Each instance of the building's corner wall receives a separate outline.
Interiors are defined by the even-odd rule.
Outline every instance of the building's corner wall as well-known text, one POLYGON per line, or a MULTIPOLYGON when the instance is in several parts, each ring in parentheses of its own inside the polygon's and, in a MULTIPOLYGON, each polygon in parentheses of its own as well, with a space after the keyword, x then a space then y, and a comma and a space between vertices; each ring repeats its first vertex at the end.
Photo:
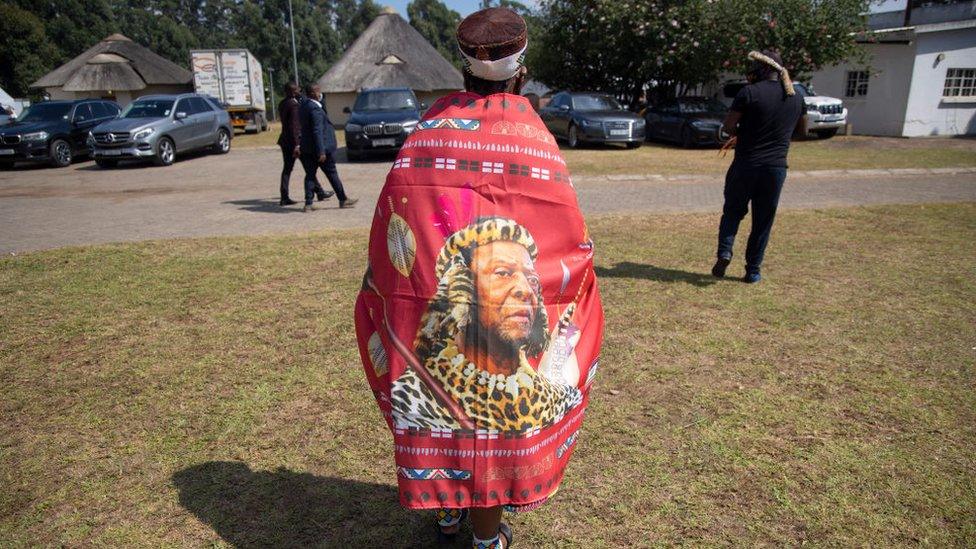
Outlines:
POLYGON ((976 135, 976 96, 969 103, 946 102, 942 97, 948 68, 976 68, 976 28, 961 29, 917 34, 917 51, 914 61, 914 71, 902 135, 907 136, 933 136, 976 135), (944 54, 944 60, 937 59, 944 54))
POLYGON ((913 74, 915 43, 886 43, 864 44, 867 54, 866 64, 846 62, 815 72, 811 80, 817 94, 841 99, 848 110, 848 121, 854 134, 867 135, 901 136, 904 125, 909 94, 909 84, 912 80, 913 74), (848 71, 870 70, 867 95, 863 97, 845 97, 848 71))

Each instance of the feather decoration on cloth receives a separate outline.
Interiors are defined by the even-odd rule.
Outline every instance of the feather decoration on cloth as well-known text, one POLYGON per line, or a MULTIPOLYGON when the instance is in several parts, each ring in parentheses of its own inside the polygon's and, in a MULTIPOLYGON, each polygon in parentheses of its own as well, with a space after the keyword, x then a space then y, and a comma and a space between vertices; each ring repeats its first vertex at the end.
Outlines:
POLYGON ((391 261, 396 270, 405 277, 409 277, 412 270, 416 254, 416 241, 413 232, 406 221, 400 215, 393 213, 390 219, 387 234, 387 243, 391 261))

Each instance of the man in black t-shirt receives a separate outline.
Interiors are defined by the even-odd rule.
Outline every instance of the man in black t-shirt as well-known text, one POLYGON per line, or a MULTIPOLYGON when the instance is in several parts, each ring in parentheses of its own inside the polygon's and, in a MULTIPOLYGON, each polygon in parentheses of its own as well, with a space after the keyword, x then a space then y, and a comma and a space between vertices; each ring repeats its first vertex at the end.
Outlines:
POLYGON ((732 257, 733 244, 740 223, 752 202, 752 226, 746 250, 746 273, 743 281, 753 283, 761 281, 760 269, 773 222, 781 190, 787 174, 787 156, 791 136, 802 121, 803 100, 795 91, 778 54, 767 51, 749 53, 753 63, 747 76, 750 83, 739 91, 723 124, 724 129, 735 137, 735 158, 727 173, 724 191, 725 200, 719 230, 717 259, 712 271, 714 276, 723 277, 732 257))

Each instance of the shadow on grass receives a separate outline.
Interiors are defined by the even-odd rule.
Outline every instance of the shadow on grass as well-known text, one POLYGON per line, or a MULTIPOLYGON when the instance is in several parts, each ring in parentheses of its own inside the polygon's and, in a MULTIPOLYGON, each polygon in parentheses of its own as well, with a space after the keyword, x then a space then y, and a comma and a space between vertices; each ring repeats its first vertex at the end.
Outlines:
POLYGON ((610 268, 597 266, 594 271, 598 277, 628 278, 665 282, 681 282, 700 287, 709 286, 725 279, 718 279, 709 274, 697 273, 630 262, 621 262, 610 268))
POLYGON ((373 547, 400 545, 410 547, 415 540, 433 540, 433 513, 408 512, 399 506, 396 487, 392 486, 300 473, 281 468, 271 471, 252 471, 245 463, 214 461, 193 466, 176 472, 171 479, 179 492, 180 504, 213 529, 226 542, 236 547, 373 547))

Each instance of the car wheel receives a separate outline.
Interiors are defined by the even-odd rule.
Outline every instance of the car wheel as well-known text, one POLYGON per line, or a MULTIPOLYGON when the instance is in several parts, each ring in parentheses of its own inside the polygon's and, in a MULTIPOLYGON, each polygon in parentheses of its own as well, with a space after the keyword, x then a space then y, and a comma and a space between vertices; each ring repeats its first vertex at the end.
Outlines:
POLYGON ((686 126, 682 127, 680 142, 682 147, 686 148, 690 148, 694 145, 692 137, 691 130, 686 126))
POLYGON ((163 136, 158 142, 157 141, 155 163, 160 166, 170 166, 175 160, 175 147, 171 139, 163 136))
POLYGON ((231 139, 229 133, 224 129, 218 129, 217 138, 213 148, 215 153, 220 154, 225 154, 229 152, 231 145, 231 139))
POLYGON ((55 167, 66 167, 70 165, 72 161, 72 153, 70 145, 66 140, 60 139, 55 139, 50 145, 50 162, 55 167))
POLYGON ((627 142, 626 145, 628 149, 636 149, 641 147, 643 143, 639 142, 627 142))
POLYGON ((575 124, 571 124, 568 131, 567 139, 567 143, 570 148, 578 148, 579 144, 579 139, 577 126, 575 124))
POLYGON ((95 161, 97 166, 101 168, 113 168, 117 166, 117 161, 108 159, 96 159, 95 161))
POLYGON ((815 133, 822 139, 827 139, 832 137, 837 134, 837 128, 831 128, 833 129, 817 130, 815 133))

